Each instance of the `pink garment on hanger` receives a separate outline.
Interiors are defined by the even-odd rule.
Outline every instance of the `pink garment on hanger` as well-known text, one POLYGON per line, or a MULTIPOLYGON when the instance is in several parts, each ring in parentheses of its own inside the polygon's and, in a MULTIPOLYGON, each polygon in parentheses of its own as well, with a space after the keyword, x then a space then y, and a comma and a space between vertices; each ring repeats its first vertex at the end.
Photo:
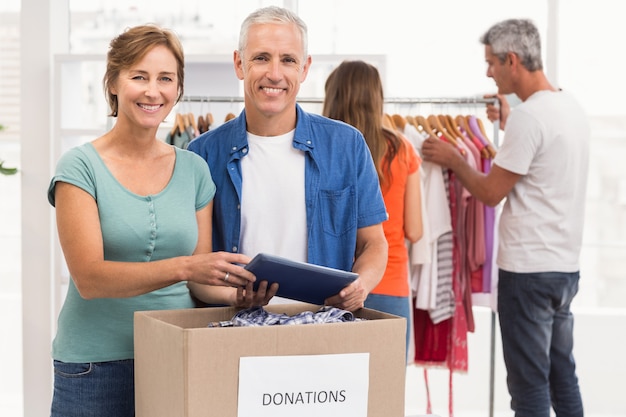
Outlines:
POLYGON ((482 132, 478 124, 478 120, 476 116, 472 115, 469 118, 468 123, 471 130, 475 137, 479 139, 479 140, 483 146, 488 146, 489 143, 488 143, 487 139, 483 137, 482 132))

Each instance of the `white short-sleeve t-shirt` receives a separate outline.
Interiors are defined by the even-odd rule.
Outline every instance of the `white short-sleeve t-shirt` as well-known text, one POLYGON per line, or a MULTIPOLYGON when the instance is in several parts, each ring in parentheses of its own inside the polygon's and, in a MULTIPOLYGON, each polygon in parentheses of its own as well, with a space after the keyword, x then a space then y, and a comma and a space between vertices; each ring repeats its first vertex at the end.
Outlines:
POLYGON ((588 166, 590 129, 585 112, 572 96, 562 91, 539 91, 515 108, 509 116, 502 144, 494 160, 494 164, 509 171, 523 175, 506 198, 499 224, 499 244, 497 263, 501 269, 522 273, 547 271, 574 272, 579 270, 579 258, 582 239, 588 166))
POLYGON ((262 252, 284 257, 301 262, 307 262, 307 235, 305 193, 305 158, 303 152, 294 148, 292 144, 294 135, 294 130, 284 135, 272 137, 262 137, 248 133, 249 152, 241 162, 243 182, 241 204, 241 229, 240 242, 241 252, 251 257, 262 252))

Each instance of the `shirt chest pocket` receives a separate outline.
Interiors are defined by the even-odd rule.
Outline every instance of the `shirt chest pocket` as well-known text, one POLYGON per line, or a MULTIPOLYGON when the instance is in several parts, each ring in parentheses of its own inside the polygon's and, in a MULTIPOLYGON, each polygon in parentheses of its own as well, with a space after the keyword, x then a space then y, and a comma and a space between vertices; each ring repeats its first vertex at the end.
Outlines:
POLYGON ((336 236, 342 235, 356 229, 356 211, 357 206, 356 201, 356 195, 353 185, 340 190, 320 190, 320 208, 323 227, 324 232, 336 236))

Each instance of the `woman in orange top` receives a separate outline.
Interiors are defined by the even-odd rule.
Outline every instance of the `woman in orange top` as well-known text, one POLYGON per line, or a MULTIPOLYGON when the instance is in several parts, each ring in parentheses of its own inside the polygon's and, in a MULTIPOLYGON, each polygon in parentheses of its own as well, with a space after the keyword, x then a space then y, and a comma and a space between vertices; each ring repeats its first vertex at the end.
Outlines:
POLYGON ((421 161, 411 143, 398 132, 383 126, 383 115, 384 97, 381 79, 377 67, 359 60, 343 62, 333 70, 326 81, 323 115, 330 118, 343 121, 359 129, 364 136, 373 158, 378 174, 380 184, 388 214, 388 220, 382 224, 388 244, 388 261, 386 271, 381 281, 368 296, 365 302, 365 307, 405 317, 407 321, 406 347, 408 351, 411 318, 409 277, 408 276, 408 253, 405 238, 414 243, 421 238, 423 232, 421 213, 421 192, 419 172, 418 168, 421 161))

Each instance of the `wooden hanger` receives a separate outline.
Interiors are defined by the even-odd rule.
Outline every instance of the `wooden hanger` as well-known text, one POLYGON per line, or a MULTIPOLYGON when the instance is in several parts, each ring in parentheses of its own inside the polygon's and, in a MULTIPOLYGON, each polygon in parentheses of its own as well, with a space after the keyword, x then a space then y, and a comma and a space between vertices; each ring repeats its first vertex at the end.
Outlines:
POLYGON ((194 133, 194 136, 198 136, 199 132, 197 121, 193 113, 191 112, 187 114, 187 118, 189 123, 193 129, 194 133))
POLYGON ((205 119, 203 115, 199 115, 198 118, 197 124, 199 133, 201 134, 207 131, 207 125, 205 119))
POLYGON ((171 132, 171 135, 182 134, 185 130, 185 122, 184 115, 180 113, 177 113, 176 116, 174 126, 171 132))
POLYGON ((420 115, 417 115, 413 118, 415 127, 421 132, 426 134, 434 138, 438 137, 428 122, 427 119, 420 115))
POLYGON ((479 128, 481 133, 486 140, 488 140, 488 135, 487 135, 483 124, 481 119, 480 118, 476 118, 477 124, 479 128))
POLYGON ((480 118, 476 118, 478 126, 483 136, 487 142, 487 147, 492 158, 495 157, 496 153, 495 147, 490 143, 489 137, 486 133, 484 126, 481 119, 480 118))
POLYGON ((237 116, 234 113, 230 112, 226 114, 224 122, 228 122, 228 121, 233 119, 237 116))
POLYGON ((383 116, 383 123, 382 121, 383 126, 389 129, 396 131, 398 130, 393 119, 388 113, 384 113, 383 116))
POLYGON ((405 127, 407 123, 407 120, 402 116, 398 114, 394 114, 390 117, 394 123, 396 127, 400 132, 404 132, 405 127))
POLYGON ((471 130, 465 117, 461 115, 457 115, 454 120, 456 124, 459 129, 479 150, 482 158, 490 158, 490 153, 486 146, 480 140, 471 130))
POLYGON ((447 115, 442 114, 438 114, 437 117, 441 123, 442 126, 445 130, 445 136, 454 138, 457 143, 463 140, 460 134, 456 131, 455 127, 451 124, 449 119, 448 119, 447 115))
POLYGON ((458 147, 457 143, 456 138, 446 134, 447 133, 440 120, 436 115, 431 114, 427 118, 428 123, 430 124, 436 134, 436 137, 439 137, 441 139, 445 139, 452 144, 458 147))
POLYGON ((475 116, 471 115, 464 116, 467 123, 469 129, 487 149, 489 158, 493 158, 496 152, 495 148, 491 143, 485 133, 479 118, 475 116))
MULTIPOLYGON (((457 115, 454 120, 459 129, 466 134, 467 137, 473 140, 475 136, 471 130, 470 131, 469 126, 465 117, 461 115, 457 115)), ((482 144, 480 147, 484 147, 482 144)))
POLYGON ((458 126, 454 119, 451 115, 447 114, 445 117, 450 127, 454 132, 458 138, 462 138, 466 137, 461 131, 458 126))

